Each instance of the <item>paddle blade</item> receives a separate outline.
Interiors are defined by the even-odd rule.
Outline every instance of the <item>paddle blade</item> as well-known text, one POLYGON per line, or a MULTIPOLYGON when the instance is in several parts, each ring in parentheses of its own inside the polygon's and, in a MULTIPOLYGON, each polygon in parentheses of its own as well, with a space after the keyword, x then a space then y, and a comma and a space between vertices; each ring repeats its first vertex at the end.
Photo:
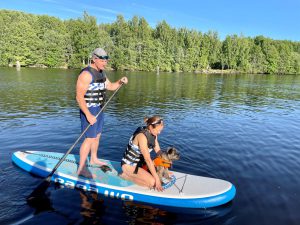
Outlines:
POLYGON ((47 190, 50 185, 51 178, 50 176, 50 180, 48 177, 42 181, 33 191, 26 199, 28 203, 36 201, 38 199, 40 199, 44 197, 45 195, 46 190, 47 190))
POLYGON ((31 207, 35 208, 36 210, 35 214, 39 214, 41 212, 45 211, 49 211, 53 210, 52 204, 49 198, 46 193, 47 188, 51 185, 50 184, 49 180, 44 180, 27 198, 27 204, 31 207))

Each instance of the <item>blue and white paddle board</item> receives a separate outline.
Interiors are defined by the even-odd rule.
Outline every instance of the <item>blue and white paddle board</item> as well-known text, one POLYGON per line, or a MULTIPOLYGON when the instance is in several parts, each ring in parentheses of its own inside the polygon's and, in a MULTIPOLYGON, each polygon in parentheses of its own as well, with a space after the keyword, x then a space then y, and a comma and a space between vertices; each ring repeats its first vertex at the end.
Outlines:
MULTIPOLYGON (((223 180, 193 175, 171 171, 171 181, 166 182, 163 192, 159 192, 153 189, 139 186, 129 181, 122 179, 118 175, 121 171, 121 167, 120 162, 106 160, 102 160, 113 170, 104 172, 101 168, 93 166, 88 166, 89 173, 97 175, 95 179, 76 175, 79 159, 79 155, 69 154, 64 161, 58 168, 51 178, 53 182, 56 182, 70 188, 77 188, 102 194, 108 197, 129 201, 134 201, 166 206, 189 208, 206 208, 218 206, 226 203, 230 201, 234 198, 236 191, 235 186, 229 182, 223 180)), ((64 154, 52 152, 34 151, 17 151, 12 155, 12 159, 15 164, 21 168, 33 174, 43 177, 47 177, 64 154)))

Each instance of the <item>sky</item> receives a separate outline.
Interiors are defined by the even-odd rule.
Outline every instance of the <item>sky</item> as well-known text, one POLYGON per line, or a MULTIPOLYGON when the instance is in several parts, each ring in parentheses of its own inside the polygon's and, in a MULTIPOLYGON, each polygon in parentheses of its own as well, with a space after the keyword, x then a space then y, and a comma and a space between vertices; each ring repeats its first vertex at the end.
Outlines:
POLYGON ((44 14, 57 17, 61 19, 73 19, 82 18, 84 11, 97 18, 97 23, 113 23, 116 19, 117 15, 123 15, 126 20, 131 20, 133 16, 144 17, 151 27, 155 28, 158 23, 164 20, 172 27, 177 28, 184 28, 192 29, 203 32, 214 31, 218 32, 220 39, 224 40, 226 36, 235 34, 252 37, 260 35, 278 40, 285 40, 300 41, 300 0, 248 0, 244 1, 240 0, 151 0, 108 0, 106 1, 100 0, 2 0, 0 2, 0 9, 16 10, 39 15, 44 14))

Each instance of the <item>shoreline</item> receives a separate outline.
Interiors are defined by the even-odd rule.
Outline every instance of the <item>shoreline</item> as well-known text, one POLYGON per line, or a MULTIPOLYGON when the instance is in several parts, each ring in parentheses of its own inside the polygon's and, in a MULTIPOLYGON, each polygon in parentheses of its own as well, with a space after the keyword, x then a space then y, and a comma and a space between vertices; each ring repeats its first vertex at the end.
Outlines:
MULTIPOLYGON (((268 73, 263 73, 259 72, 255 73, 248 71, 250 72, 241 71, 230 69, 224 69, 226 70, 218 69, 205 69, 194 71, 190 71, 186 72, 182 71, 170 71, 172 72, 166 71, 151 71, 131 70, 127 69, 121 70, 116 70, 110 67, 108 67, 104 70, 108 71, 112 71, 135 72, 156 72, 157 74, 162 73, 185 73, 204 74, 252 74, 270 74, 268 73)), ((23 66, 11 65, 7 65, 9 66, 4 66, 1 68, 15 68, 18 70, 22 69, 23 68, 31 68, 50 69, 63 69, 65 70, 72 69, 76 70, 77 69, 79 70, 82 69, 88 65, 84 65, 84 66, 80 68, 70 68, 66 66, 54 67, 48 67, 44 65, 39 65, 23 66)), ((288 74, 291 75, 300 75, 300 74, 288 74)), ((275 74, 278 75, 283 75, 281 74, 275 74)))

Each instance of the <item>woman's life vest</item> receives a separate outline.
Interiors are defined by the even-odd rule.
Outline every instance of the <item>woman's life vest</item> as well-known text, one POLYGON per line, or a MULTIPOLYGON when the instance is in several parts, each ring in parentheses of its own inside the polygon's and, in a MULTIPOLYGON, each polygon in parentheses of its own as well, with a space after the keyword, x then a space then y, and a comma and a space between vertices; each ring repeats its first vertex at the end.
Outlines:
POLYGON ((133 144, 133 141, 136 136, 140 133, 142 133, 146 136, 147 140, 147 143, 149 152, 150 152, 154 149, 155 145, 155 141, 156 137, 150 133, 150 131, 145 127, 139 127, 133 134, 130 139, 122 159, 122 164, 128 164, 134 166, 136 166, 134 173, 136 174, 138 172, 138 168, 143 166, 144 163, 145 165, 145 161, 140 149, 139 148, 137 145, 133 144))
POLYGON ((105 102, 106 98, 106 86, 105 88, 106 75, 103 70, 99 71, 89 66, 85 68, 80 72, 86 71, 89 72, 92 76, 92 80, 84 96, 85 102, 86 100, 87 107, 90 107, 103 106, 105 102))

